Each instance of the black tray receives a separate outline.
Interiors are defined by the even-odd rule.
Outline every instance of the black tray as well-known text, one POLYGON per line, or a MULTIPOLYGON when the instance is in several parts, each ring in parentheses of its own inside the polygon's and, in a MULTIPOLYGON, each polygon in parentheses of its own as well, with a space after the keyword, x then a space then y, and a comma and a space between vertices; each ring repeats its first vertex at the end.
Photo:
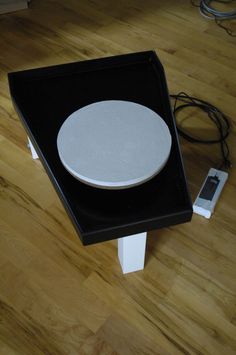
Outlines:
POLYGON ((18 72, 9 73, 9 82, 11 95, 16 109, 34 146, 76 229, 84 245, 99 242, 189 221, 192 215, 192 206, 187 189, 174 118, 172 114, 164 71, 162 66, 154 51, 145 52, 66 64, 18 72), (162 172, 145 184, 129 189, 116 191, 96 189, 79 182, 66 171, 59 159, 56 142, 58 132, 65 119, 73 112, 84 106, 97 101, 114 99, 131 101, 144 105, 157 112, 166 121, 172 136, 172 147, 169 160, 162 172))

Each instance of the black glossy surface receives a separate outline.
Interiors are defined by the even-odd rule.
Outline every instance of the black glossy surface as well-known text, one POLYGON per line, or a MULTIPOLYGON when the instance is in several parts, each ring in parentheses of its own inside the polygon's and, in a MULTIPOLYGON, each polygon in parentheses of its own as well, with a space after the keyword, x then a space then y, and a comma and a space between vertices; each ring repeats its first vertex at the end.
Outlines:
POLYGON ((28 134, 33 142, 42 162, 73 222, 84 244, 90 244, 120 237, 144 231, 189 221, 192 215, 192 208, 187 189, 173 116, 172 116, 163 68, 154 52, 145 52, 108 58, 68 64, 13 73, 9 74, 10 91, 16 108, 26 129, 28 134), (147 183, 130 189, 118 191, 102 190, 87 186, 74 178, 65 170, 59 159, 56 142, 58 132, 65 119, 73 112, 84 106, 94 102, 108 99, 127 100, 139 103, 148 107, 157 112, 165 121, 169 127, 173 139, 171 154, 167 164, 160 174, 147 183))

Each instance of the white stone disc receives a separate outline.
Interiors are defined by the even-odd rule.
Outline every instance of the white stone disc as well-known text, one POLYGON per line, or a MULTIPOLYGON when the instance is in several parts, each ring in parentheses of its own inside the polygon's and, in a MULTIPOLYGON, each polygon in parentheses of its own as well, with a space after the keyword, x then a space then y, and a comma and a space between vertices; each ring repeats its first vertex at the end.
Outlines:
POLYGON ((71 114, 63 123, 58 134, 57 141, 58 152, 62 163, 67 170, 76 178, 84 183, 95 187, 107 189, 120 189, 129 188, 141 184, 155 176, 164 166, 168 159, 170 152, 172 139, 168 128, 165 122, 157 113, 146 107, 136 103, 126 101, 112 100, 93 103, 80 109, 71 114))

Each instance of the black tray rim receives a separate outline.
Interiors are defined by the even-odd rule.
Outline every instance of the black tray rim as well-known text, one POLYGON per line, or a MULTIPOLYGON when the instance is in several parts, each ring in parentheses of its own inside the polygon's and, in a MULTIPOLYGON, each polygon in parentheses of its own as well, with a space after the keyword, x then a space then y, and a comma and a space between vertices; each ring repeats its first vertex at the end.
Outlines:
POLYGON ((71 221, 83 244, 87 245, 110 240, 126 236, 169 226, 190 221, 193 213, 191 200, 184 167, 175 120, 171 108, 169 92, 167 85, 165 72, 163 66, 154 50, 138 52, 87 60, 42 67, 12 72, 8 73, 8 79, 11 98, 15 109, 18 114, 23 125, 51 181, 71 221), (15 80, 38 80, 45 76, 51 78, 66 75, 69 69, 72 76, 71 68, 74 73, 83 73, 87 71, 93 71, 117 67, 139 63, 146 63, 147 61, 153 66, 154 70, 158 70, 158 74, 161 78, 163 90, 163 96, 167 103, 166 108, 166 113, 171 119, 171 123, 176 137, 176 141, 180 160, 181 167, 180 171, 185 185, 188 202, 188 207, 184 210, 165 215, 121 225, 115 226, 108 228, 104 228, 89 232, 83 231, 73 211, 73 209, 67 199, 65 192, 61 189, 60 185, 52 171, 32 132, 25 119, 26 115, 23 109, 19 107, 17 94, 14 89, 15 80), (60 70, 60 75, 56 72, 60 70))

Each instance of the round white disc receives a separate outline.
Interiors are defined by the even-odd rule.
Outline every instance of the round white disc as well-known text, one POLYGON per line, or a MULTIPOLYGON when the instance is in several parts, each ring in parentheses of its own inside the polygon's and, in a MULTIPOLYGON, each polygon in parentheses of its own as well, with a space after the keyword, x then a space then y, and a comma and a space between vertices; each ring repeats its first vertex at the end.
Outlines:
POLYGON ((57 139, 57 145, 60 158, 63 165, 74 177, 87 184, 95 187, 107 189, 119 189, 128 188, 145 182, 153 177, 163 168, 167 161, 170 153, 171 145, 171 136, 168 128, 166 124, 158 114, 146 107, 136 103, 126 101, 111 100, 93 103, 78 110, 71 114, 65 121, 61 127, 57 139))

